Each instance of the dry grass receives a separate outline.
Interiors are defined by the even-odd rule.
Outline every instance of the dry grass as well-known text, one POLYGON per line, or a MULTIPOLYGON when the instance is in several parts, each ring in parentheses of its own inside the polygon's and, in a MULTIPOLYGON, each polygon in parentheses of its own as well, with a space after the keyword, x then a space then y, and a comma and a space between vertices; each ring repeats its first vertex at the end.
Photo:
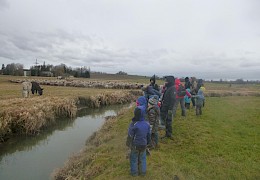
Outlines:
POLYGON ((73 117, 76 115, 77 108, 74 100, 69 98, 47 97, 35 97, 33 98, 24 99, 20 98, 16 98, 11 100, 4 100, 0 101, 0 106, 2 107, 0 111, 0 138, 4 139, 4 137, 10 134, 36 134, 44 127, 55 122, 55 118, 60 116, 73 117))
POLYGON ((101 106, 113 104, 122 104, 134 100, 138 92, 132 91, 118 91, 106 94, 104 93, 83 97, 84 96, 76 97, 71 96, 67 97, 61 97, 47 96, 49 97, 41 96, 35 96, 31 98, 18 98, 1 100, 0 103, 1 108, 0 111, 0 138, 3 142, 7 136, 13 134, 37 134, 42 128, 54 123, 56 118, 61 116, 72 117, 76 117, 77 107, 78 105, 82 105, 87 106, 93 108, 97 108, 101 106))

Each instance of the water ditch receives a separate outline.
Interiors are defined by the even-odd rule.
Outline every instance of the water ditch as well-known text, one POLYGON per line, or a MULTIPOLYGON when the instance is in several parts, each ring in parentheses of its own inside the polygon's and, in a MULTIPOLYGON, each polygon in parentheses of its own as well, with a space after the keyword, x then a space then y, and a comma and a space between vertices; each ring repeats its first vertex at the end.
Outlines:
POLYGON ((25 179, 35 179, 42 180, 50 179, 50 176, 54 169, 62 167, 65 161, 72 155, 80 151, 84 147, 86 139, 90 136, 103 125, 106 116, 116 115, 119 110, 130 105, 112 105, 110 106, 103 107, 96 109, 92 109, 86 108, 79 111, 77 116, 74 120, 66 119, 58 120, 56 124, 43 131, 38 136, 21 136, 13 138, 0 147, 0 179, 9 179, 7 180, 18 179, 20 180, 25 179))

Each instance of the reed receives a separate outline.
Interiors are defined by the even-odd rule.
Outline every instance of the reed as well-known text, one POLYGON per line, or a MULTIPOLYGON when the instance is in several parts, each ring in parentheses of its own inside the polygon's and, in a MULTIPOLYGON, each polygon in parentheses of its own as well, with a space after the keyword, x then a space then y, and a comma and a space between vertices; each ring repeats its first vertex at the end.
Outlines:
POLYGON ((74 100, 68 98, 46 97, 36 97, 32 98, 26 98, 28 99, 17 98, 9 100, 4 100, 0 101, 0 106, 2 107, 0 111, 0 136, 3 141, 7 135, 16 134, 37 134, 42 128, 54 123, 56 118, 64 116, 69 117, 74 117, 76 114, 77 108, 74 100))
POLYGON ((0 111, 0 137, 1 141, 5 141, 8 136, 14 134, 24 134, 33 135, 39 133, 41 129, 55 123, 55 120, 59 117, 68 117, 72 118, 75 117, 79 106, 86 106, 90 108, 97 108, 101 106, 109 105, 114 104, 121 104, 129 102, 135 99, 137 94, 141 95, 141 92, 129 91, 117 91, 113 93, 103 93, 95 95, 84 97, 49 97, 37 96, 30 98, 16 98, 9 100, 1 100, 0 103, 1 108, 0 111))

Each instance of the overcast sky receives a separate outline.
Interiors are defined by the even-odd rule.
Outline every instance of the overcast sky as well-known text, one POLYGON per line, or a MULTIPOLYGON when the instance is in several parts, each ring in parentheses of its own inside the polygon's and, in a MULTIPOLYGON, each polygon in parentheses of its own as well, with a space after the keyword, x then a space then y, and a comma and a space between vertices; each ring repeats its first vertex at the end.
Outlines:
POLYGON ((34 64, 36 59, 41 63, 57 65, 63 63, 68 66, 75 67, 85 66, 90 67, 92 71, 99 71, 111 73, 115 73, 121 70, 129 74, 148 75, 156 74, 160 76, 169 74, 180 77, 195 76, 207 79, 235 79, 239 78, 248 79, 260 79, 260 0, 254 0, 133 0, 0 0, 0 64, 19 63, 24 64, 26 69, 34 64))

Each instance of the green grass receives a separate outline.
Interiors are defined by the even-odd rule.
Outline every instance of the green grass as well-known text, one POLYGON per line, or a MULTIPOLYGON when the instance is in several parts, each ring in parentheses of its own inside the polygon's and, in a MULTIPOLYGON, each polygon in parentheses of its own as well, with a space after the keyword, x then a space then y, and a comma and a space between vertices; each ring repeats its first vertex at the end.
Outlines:
MULTIPOLYGON (((172 179, 175 175, 182 179, 260 179, 260 112, 260 97, 228 97, 214 98, 207 98, 205 109, 203 107, 203 116, 196 117, 193 109, 189 110, 186 118, 180 117, 180 107, 173 124, 174 140, 168 140, 161 142, 159 149, 152 150, 151 156, 147 157, 147 176, 135 178, 138 179, 172 179)), ((133 108, 131 110, 120 116, 110 125, 105 125, 91 143, 87 147, 89 148, 85 152, 81 154, 77 161, 72 162, 63 169, 63 173, 74 172, 72 177, 90 179, 88 178, 105 179, 133 179, 129 174, 129 162, 126 158, 126 153, 127 149, 125 143, 127 133, 127 129, 133 115, 133 108), (73 170, 70 168, 74 162, 73 170), (93 145, 98 140, 98 145, 93 145)), ((161 136, 164 135, 164 131, 160 131, 161 136)))

